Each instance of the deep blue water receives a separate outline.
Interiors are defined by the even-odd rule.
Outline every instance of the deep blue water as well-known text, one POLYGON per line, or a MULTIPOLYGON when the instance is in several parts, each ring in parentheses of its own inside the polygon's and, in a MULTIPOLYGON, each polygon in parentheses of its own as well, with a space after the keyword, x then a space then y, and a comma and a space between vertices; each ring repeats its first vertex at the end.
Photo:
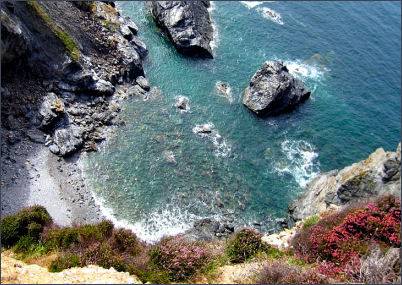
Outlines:
POLYGON ((342 167, 365 158, 378 147, 394 151, 400 138, 401 44, 400 2, 277 2, 272 1, 253 5, 236 2, 214 2, 211 14, 215 27, 215 56, 213 60, 192 59, 178 54, 169 41, 159 31, 142 2, 118 2, 123 14, 131 17, 140 28, 139 36, 148 46, 149 54, 144 67, 151 84, 161 90, 162 96, 145 102, 134 97, 126 101, 123 115, 127 122, 100 152, 89 155, 85 162, 94 191, 110 217, 131 228, 142 238, 153 241, 165 234, 174 234, 184 231, 198 218, 209 217, 234 219, 237 225, 245 225, 257 221, 263 223, 262 230, 272 228, 272 218, 284 216, 289 202, 302 192, 306 183, 319 173, 342 167), (293 74, 301 79, 312 91, 312 97, 293 112, 281 116, 263 119, 257 118, 242 105, 241 96, 251 77, 265 60, 283 60, 293 74), (222 138, 214 142, 191 132, 195 124, 212 123, 222 138), (186 96, 190 99, 191 112, 181 114, 173 105, 177 96, 186 96), (217 81, 227 82, 231 88, 231 98, 221 97, 214 87, 217 81), (274 20, 264 17, 263 12, 268 8, 277 13, 281 18, 274 20), (176 164, 168 163, 165 156, 174 154, 176 164))

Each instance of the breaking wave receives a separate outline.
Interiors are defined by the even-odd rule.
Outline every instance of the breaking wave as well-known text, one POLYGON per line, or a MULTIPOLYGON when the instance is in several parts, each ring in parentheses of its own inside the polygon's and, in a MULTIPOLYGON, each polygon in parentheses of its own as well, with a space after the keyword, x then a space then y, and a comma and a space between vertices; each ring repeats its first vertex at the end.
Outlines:
POLYGON ((291 175, 300 186, 304 188, 311 180, 319 174, 319 170, 318 153, 315 147, 309 143, 303 140, 286 140, 281 143, 281 151, 285 158, 284 160, 276 161, 274 167, 275 171, 280 174, 287 174, 291 175))
POLYGON ((321 80, 324 76, 327 71, 328 71, 325 67, 317 65, 313 65, 304 63, 298 60, 294 60, 296 61, 284 61, 284 63, 292 75, 300 79, 304 79, 321 80))
POLYGON ((241 4, 249 9, 252 9, 262 4, 267 1, 240 1, 241 4))
POLYGON ((284 23, 282 19, 281 14, 267 7, 260 7, 255 10, 258 12, 265 18, 274 22, 280 25, 283 25, 284 23))

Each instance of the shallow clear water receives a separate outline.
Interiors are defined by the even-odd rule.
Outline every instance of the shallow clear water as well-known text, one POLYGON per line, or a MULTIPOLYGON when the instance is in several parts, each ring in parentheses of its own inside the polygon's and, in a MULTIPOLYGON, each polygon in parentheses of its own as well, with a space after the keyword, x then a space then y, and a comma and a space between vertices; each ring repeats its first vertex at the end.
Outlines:
POLYGON ((86 159, 87 172, 95 193, 110 218, 122 225, 130 227, 143 239, 154 241, 166 234, 176 234, 190 227, 193 221, 203 217, 212 217, 234 219, 237 225, 249 224, 255 221, 261 222, 263 231, 273 227, 272 219, 285 215, 288 203, 300 193, 307 182, 320 172, 343 167, 364 158, 379 146, 391 151, 396 148, 400 134, 400 47, 400 2, 276 2, 270 1, 265 3, 213 2, 212 17, 216 31, 214 60, 191 59, 180 55, 159 31, 142 2, 122 2, 118 4, 123 14, 130 16, 140 28, 140 36, 148 46, 149 55, 144 67, 151 84, 160 88, 162 95, 154 100, 143 101, 133 98, 125 102, 124 116, 128 125, 117 130, 102 151, 89 155, 86 159), (258 119, 241 104, 241 96, 251 77, 264 61, 273 59, 284 60, 293 74, 301 79, 312 91, 312 96, 307 102, 291 113, 272 118, 258 119), (213 123, 221 138, 215 141, 199 136, 192 131, 196 124, 213 123), (187 96, 190 101, 190 113, 180 113, 174 106, 176 96, 187 96), (231 88, 231 99, 220 95, 215 88, 216 81, 227 82, 231 88), (167 156, 174 154, 176 163, 168 162, 167 156), (267 9, 277 15, 269 19, 267 9))

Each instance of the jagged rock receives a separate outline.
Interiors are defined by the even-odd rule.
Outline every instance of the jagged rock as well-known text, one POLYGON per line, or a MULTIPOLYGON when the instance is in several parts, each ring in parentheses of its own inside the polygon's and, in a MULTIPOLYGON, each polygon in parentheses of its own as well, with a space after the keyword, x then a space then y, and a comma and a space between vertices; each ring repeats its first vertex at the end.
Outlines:
POLYGON ((301 81, 290 75, 287 68, 282 62, 276 61, 266 61, 263 65, 252 77, 249 85, 245 90, 243 98, 243 104, 258 115, 275 115, 292 109, 309 98, 310 92, 306 89, 301 81))
POLYGON ((192 228, 185 232, 184 235, 188 240, 194 240, 209 241, 222 238, 226 238, 234 233, 234 226, 226 223, 222 223, 218 221, 207 218, 206 219, 202 219, 195 222, 192 228))
POLYGON ((152 14, 156 22, 167 34, 179 52, 189 55, 193 55, 211 58, 213 57, 211 46, 210 44, 213 39, 213 30, 209 13, 208 8, 210 4, 209 1, 154 1, 150 3, 152 14))
POLYGON ((184 112, 187 112, 190 108, 189 103, 189 99, 187 97, 183 96, 178 96, 176 99, 175 106, 179 109, 184 112))
POLYGON ((120 69, 120 74, 126 79, 131 80, 139 76, 143 76, 145 74, 144 73, 140 56, 133 45, 128 44, 130 43, 119 42, 117 46, 117 48, 121 53, 125 55, 123 58, 123 63, 125 67, 121 70, 120 69))
POLYGON ((126 91, 128 92, 126 92, 128 96, 144 97, 144 96, 146 93, 147 92, 138 85, 135 85, 131 87, 126 91))
POLYGON ((130 18, 126 17, 124 17, 123 19, 122 17, 122 22, 120 26, 120 32, 122 33, 123 37, 127 39, 127 40, 131 40, 135 34, 136 36, 138 32, 138 28, 136 25, 130 18))
POLYGON ((65 111, 64 103, 63 102, 56 94, 51 92, 52 93, 47 93, 47 95, 45 96, 41 106, 39 112, 41 123, 40 128, 44 130, 48 130, 54 126, 57 121, 61 118, 65 111))
POLYGON ((66 91, 73 92, 79 92, 91 94, 91 95, 108 96, 112 95, 115 91, 115 87, 109 82, 98 77, 93 70, 87 70, 83 69, 85 70, 80 70, 67 77, 67 82, 59 82, 59 88, 66 91))
POLYGON ((52 144, 49 148, 52 152, 61 156, 66 156, 73 153, 77 151, 81 148, 83 144, 83 140, 82 136, 84 131, 79 127, 75 125, 69 125, 68 127, 57 129, 54 134, 53 139, 54 144, 52 144))
POLYGON ((136 82, 140 87, 146 91, 149 91, 150 90, 150 86, 148 81, 145 77, 141 76, 139 76, 138 78, 137 76, 136 82))
POLYGON ((131 40, 130 42, 133 46, 134 48, 141 58, 145 58, 147 56, 148 52, 146 45, 140 40, 136 37, 134 36, 131 40))
POLYGON ((294 220, 300 220, 306 217, 313 215, 332 209, 337 209, 341 207, 363 199, 369 199, 388 194, 400 196, 401 187, 400 182, 400 177, 401 157, 400 152, 386 152, 380 147, 366 159, 345 168, 339 171, 332 171, 320 175, 308 184, 305 193, 289 206, 289 211, 290 217, 294 220))
POLYGON ((2 9, 0 12, 1 30, 1 60, 2 64, 7 64, 20 59, 30 51, 30 44, 27 37, 23 31, 20 24, 17 20, 13 20, 7 12, 2 9))

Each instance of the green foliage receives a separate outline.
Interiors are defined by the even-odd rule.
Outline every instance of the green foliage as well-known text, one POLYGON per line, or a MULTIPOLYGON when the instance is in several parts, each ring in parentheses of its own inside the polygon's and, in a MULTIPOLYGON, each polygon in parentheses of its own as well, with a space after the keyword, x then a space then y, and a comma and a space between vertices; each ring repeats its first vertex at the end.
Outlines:
POLYGON ((92 243, 96 242, 100 242, 110 237, 113 231, 113 224, 108 221, 103 221, 99 223, 94 225, 87 225, 79 226, 68 228, 56 228, 50 229, 44 233, 44 237, 43 238, 45 242, 50 248, 59 249, 66 249, 71 247, 75 245, 86 246, 92 243))
POLYGON ((71 36, 55 23, 42 6, 35 0, 28 0, 26 3, 45 23, 49 28, 62 43, 69 55, 73 61, 78 61, 80 56, 80 51, 77 43, 71 36))
POLYGON ((318 223, 319 219, 319 216, 318 215, 314 215, 312 216, 311 216, 305 219, 303 225, 303 229, 307 229, 313 226, 318 223))
POLYGON ((78 255, 74 254, 64 254, 51 262, 49 269, 50 272, 59 272, 65 269, 67 269, 73 267, 77 267, 81 265, 80 258, 78 255))
POLYGON ((21 237, 26 236, 31 237, 33 240, 38 241, 41 233, 46 225, 50 224, 52 220, 50 216, 44 207, 40 206, 32 206, 21 211, 13 215, 8 216, 4 217, 1 221, 1 231, 2 245, 6 247, 10 247, 14 245, 18 242, 21 237))
POLYGON ((254 230, 250 229, 243 229, 235 234, 235 235, 228 243, 226 249, 226 254, 228 255, 229 259, 232 263, 241 263, 253 257, 258 253, 262 252, 266 252, 269 250, 269 246, 264 243, 261 239, 262 235, 254 230))
POLYGON ((141 250, 141 246, 137 238, 130 230, 122 229, 116 229, 118 230, 114 231, 110 241, 110 243, 112 247, 120 252, 128 252, 134 255, 138 254, 141 250))

